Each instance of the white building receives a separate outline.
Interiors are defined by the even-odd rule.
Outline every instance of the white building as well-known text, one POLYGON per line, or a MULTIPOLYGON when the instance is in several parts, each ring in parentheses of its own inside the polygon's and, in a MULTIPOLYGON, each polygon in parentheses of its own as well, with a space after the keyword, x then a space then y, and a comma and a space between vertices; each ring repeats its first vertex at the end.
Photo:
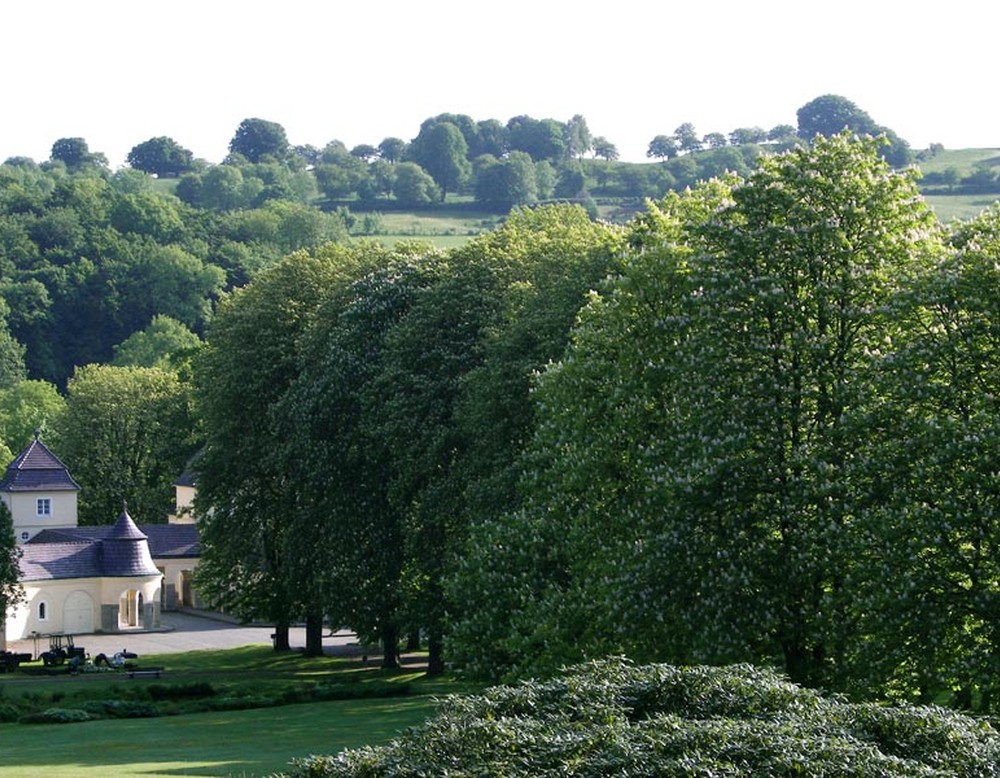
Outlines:
POLYGON ((37 438, 11 462, 0 484, 0 497, 11 511, 15 535, 23 553, 19 564, 26 603, 7 613, 4 641, 55 633, 72 634, 158 628, 161 608, 195 604, 189 580, 199 554, 198 531, 192 522, 137 526, 124 508, 113 526, 79 527, 77 520, 77 495, 80 489, 60 459, 37 438))

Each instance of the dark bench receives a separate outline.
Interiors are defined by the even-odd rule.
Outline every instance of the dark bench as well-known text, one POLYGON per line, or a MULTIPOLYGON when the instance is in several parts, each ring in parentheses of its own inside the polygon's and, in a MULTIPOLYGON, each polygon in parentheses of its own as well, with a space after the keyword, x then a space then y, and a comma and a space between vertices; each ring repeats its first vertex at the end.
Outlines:
POLYGON ((127 674, 130 679, 140 677, 154 677, 159 678, 164 669, 159 667, 151 668, 130 668, 126 670, 127 674))

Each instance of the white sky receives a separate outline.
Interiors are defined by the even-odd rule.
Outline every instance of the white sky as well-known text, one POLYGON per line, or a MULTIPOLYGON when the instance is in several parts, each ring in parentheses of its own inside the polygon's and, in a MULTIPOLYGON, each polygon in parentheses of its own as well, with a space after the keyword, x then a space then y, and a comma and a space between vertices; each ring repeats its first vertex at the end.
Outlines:
POLYGON ((471 0, 370 0, 354 3, 311 0, 11 0, 0 5, 0 105, 0 160, 16 155, 46 160, 55 139, 81 136, 116 169, 134 144, 165 134, 211 163, 220 162, 239 123, 250 116, 280 123, 292 144, 377 144, 388 135, 412 140, 422 120, 445 111, 504 122, 518 114, 563 121, 582 113, 592 133, 614 142, 624 160, 643 161, 650 139, 691 121, 700 135, 748 126, 796 125, 796 109, 823 93, 843 95, 919 149, 938 141, 948 148, 1000 147, 1000 105, 995 96, 996 32, 1000 27, 1000 4, 986 0, 961 0, 923 5, 886 0, 845 0, 824 4, 792 0, 673 2, 669 0, 503 0, 494 3, 471 0))

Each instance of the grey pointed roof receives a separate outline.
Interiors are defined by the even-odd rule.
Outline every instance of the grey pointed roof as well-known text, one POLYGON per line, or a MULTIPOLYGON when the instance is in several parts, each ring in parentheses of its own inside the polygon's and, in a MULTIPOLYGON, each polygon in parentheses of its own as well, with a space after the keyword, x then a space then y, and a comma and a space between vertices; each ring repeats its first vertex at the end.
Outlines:
POLYGON ((152 559, 147 541, 147 536, 141 532, 124 508, 114 527, 101 543, 102 553, 102 565, 105 576, 120 577, 155 575, 159 573, 152 559))
POLYGON ((153 561, 147 536, 124 510, 114 526, 94 526, 43 530, 21 546, 22 554, 20 565, 23 581, 30 581, 98 577, 142 577, 160 574, 153 561))
POLYGON ((4 478, 0 482, 0 491, 12 492, 19 491, 79 491, 80 487, 72 477, 63 462, 36 437, 30 444, 17 455, 7 468, 4 478))

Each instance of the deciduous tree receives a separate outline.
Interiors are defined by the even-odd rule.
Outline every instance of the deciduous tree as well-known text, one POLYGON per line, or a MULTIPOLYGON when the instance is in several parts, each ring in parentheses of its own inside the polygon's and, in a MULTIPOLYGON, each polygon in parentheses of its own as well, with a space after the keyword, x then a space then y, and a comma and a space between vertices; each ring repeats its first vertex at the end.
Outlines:
POLYGON ((418 164, 429 174, 440 189, 442 200, 449 191, 454 192, 461 188, 468 180, 471 174, 471 165, 468 159, 468 145, 460 129, 450 122, 445 121, 426 125, 411 143, 407 152, 410 159, 418 164))
POLYGON ((131 149, 126 158, 127 163, 133 168, 160 177, 177 177, 193 168, 193 153, 167 136, 157 136, 135 146, 131 149))
POLYGON ((131 514, 149 522, 164 521, 174 504, 173 484, 193 452, 194 430, 190 387, 182 383, 175 374, 155 368, 121 367, 90 365, 77 370, 67 386, 66 410, 57 421, 55 445, 81 487, 79 514, 81 524, 108 524, 120 513, 122 501, 127 499, 131 514))
POLYGON ((288 649, 288 628, 294 619, 313 618, 319 595, 318 579, 323 569, 314 569, 314 578, 289 577, 294 554, 300 550, 289 534, 289 515, 300 505, 299 493, 284 471, 281 454, 287 451, 273 409, 299 375, 298 340, 329 291, 352 276, 358 266, 354 256, 332 245, 314 255, 295 253, 257 276, 253 282, 223 299, 196 365, 197 399, 206 441, 199 463, 199 490, 196 507, 201 518, 203 553, 198 574, 204 595, 242 617, 271 620, 276 626, 276 649, 288 649))
POLYGON ((230 152, 241 155, 252 163, 260 162, 264 157, 270 157, 276 160, 282 160, 286 156, 289 146, 284 128, 278 123, 257 118, 247 118, 241 122, 229 144, 230 152))

